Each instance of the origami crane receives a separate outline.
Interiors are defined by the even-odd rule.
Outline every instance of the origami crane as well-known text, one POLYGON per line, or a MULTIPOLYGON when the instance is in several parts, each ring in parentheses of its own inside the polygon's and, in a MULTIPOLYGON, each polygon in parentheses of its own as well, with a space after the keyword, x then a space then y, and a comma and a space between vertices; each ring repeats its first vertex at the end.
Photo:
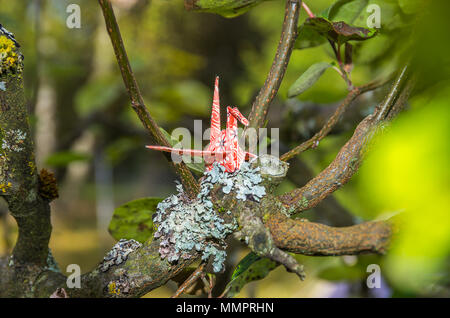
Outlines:
POLYGON ((215 161, 225 168, 225 171, 230 173, 238 170, 244 161, 257 156, 244 151, 240 148, 238 138, 238 130, 237 126, 238 120, 245 126, 249 125, 248 121, 239 111, 236 107, 227 106, 227 120, 226 129, 221 130, 219 86, 219 77, 216 77, 215 82, 214 94, 212 106, 211 121, 210 143, 205 150, 184 149, 150 145, 145 147, 150 149, 174 153, 181 155, 202 156, 205 160, 206 167, 209 171, 215 161))

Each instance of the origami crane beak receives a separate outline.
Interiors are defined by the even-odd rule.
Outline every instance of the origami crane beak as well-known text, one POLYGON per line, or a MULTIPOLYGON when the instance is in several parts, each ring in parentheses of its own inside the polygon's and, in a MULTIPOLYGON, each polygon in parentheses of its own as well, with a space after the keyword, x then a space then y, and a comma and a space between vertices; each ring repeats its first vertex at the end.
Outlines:
POLYGON ((249 121, 241 114, 237 107, 232 107, 228 106, 227 109, 228 112, 237 119, 244 125, 247 126, 249 125, 249 121))

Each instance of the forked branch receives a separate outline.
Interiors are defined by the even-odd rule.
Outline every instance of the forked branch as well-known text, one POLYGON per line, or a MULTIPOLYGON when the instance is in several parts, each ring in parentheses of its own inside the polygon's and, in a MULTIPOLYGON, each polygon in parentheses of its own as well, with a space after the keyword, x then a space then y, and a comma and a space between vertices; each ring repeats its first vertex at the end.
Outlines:
POLYGON ((313 208, 318 204, 326 197, 348 182, 353 175, 358 169, 363 157, 365 149, 380 123, 386 120, 389 116, 390 111, 397 102, 396 109, 401 109, 406 102, 405 98, 399 99, 404 88, 408 78, 407 73, 408 68, 406 65, 401 71, 391 87, 384 101, 375 108, 374 113, 366 117, 357 127, 353 135, 350 139, 341 149, 331 164, 310 181, 303 187, 293 190, 281 196, 280 199, 285 206, 289 208, 289 213, 293 214, 313 208))
MULTIPOLYGON (((130 99, 132 107, 141 121, 143 125, 153 138, 155 143, 160 145, 169 147, 170 143, 165 137, 154 120, 149 113, 145 104, 127 56, 121 35, 119 27, 116 20, 112 6, 109 0, 98 0, 103 13, 107 30, 111 40, 122 76, 125 85, 130 99)), ((184 163, 174 164, 171 160, 168 154, 166 157, 180 177, 186 192, 193 198, 199 191, 199 185, 188 168, 184 163)))
POLYGON ((338 123, 342 116, 355 99, 361 95, 369 91, 374 90, 384 85, 388 81, 374 81, 365 85, 359 86, 352 89, 348 94, 344 100, 339 106, 334 113, 328 120, 318 133, 316 133, 313 137, 297 146, 288 152, 282 155, 280 159, 283 161, 287 161, 291 159, 297 155, 309 149, 317 147, 320 141, 327 136, 330 132, 338 123))

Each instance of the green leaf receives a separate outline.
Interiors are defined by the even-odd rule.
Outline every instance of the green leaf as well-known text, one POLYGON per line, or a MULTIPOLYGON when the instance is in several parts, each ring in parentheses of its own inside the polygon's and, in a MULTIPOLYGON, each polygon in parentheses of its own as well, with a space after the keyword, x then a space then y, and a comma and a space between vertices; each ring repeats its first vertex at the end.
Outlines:
POLYGON ((328 11, 327 19, 333 21, 342 21, 348 24, 353 24, 356 18, 358 17, 368 4, 368 0, 339 0, 330 7, 328 11))
POLYGON ((331 64, 325 62, 321 62, 312 65, 300 76, 288 90, 288 97, 291 98, 299 95, 314 85, 317 81, 330 66, 331 68, 331 64))
POLYGON ((64 167, 68 165, 73 162, 80 161, 86 161, 90 159, 90 156, 87 154, 71 151, 63 151, 59 152, 56 152, 50 155, 46 158, 45 163, 50 166, 57 167, 64 167))
POLYGON ((276 268, 279 264, 267 258, 262 258, 250 251, 240 262, 233 273, 231 281, 227 284, 226 291, 227 289, 226 297, 233 297, 239 293, 245 285, 253 281, 261 280, 267 276, 272 270, 276 268))
POLYGON ((339 45, 343 44, 348 41, 354 40, 355 41, 361 41, 369 39, 373 37, 377 34, 377 30, 352 26, 342 21, 338 22, 332 22, 327 19, 319 17, 314 18, 308 18, 304 24, 309 27, 316 31, 323 36, 326 37, 339 45))
POLYGON ((231 280, 235 279, 237 277, 247 270, 254 262, 255 262, 262 258, 253 252, 250 252, 242 259, 236 267, 232 275, 231 280))
MULTIPOLYGON (((202 161, 197 163, 195 162, 190 162, 186 163, 186 166, 193 171, 199 174, 203 174, 205 170, 205 164, 203 158, 202 161)), ((181 142, 172 137, 167 131, 160 127, 160 129, 163 134, 169 142, 172 147, 173 147, 179 143, 181 142)))
POLYGON ((116 240, 125 239, 133 239, 142 243, 149 239, 153 235, 154 229, 152 219, 152 215, 156 212, 157 204, 163 200, 162 198, 148 197, 150 198, 144 198, 131 201, 115 209, 108 229, 110 233, 116 240))
POLYGON ((235 17, 240 15, 246 12, 255 6, 267 0, 185 0, 185 8, 188 10, 203 12, 215 13, 223 16, 229 18, 235 17))
POLYGON ((315 30, 315 28, 310 25, 303 24, 299 26, 298 31, 298 36, 295 43, 295 48, 298 49, 303 49, 315 47, 319 46, 325 43, 326 41, 326 37, 325 37, 321 34, 315 30))
POLYGON ((295 49, 303 49, 322 45, 328 39, 341 45, 349 41, 361 41, 369 39, 373 37, 377 34, 378 30, 352 26, 342 21, 337 22, 333 22, 323 17, 316 17, 314 18, 309 18, 301 25, 300 25, 298 30, 299 34, 295 44, 295 49))
POLYGON ((412 14, 416 13, 421 10, 425 2, 422 0, 398 0, 398 3, 403 12, 407 14, 412 14))
POLYGON ((169 142, 171 146, 173 146, 180 142, 181 141, 177 140, 170 135, 166 130, 161 127, 159 128, 162 133, 169 142))

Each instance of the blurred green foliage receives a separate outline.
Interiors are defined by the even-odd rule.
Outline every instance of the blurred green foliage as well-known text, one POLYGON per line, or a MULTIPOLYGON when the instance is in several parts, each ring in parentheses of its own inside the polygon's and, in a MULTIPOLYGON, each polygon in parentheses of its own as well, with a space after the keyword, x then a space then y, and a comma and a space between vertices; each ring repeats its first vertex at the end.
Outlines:
POLYGON ((393 241, 393 245, 384 262, 386 273, 396 287, 409 292, 420 292, 441 280, 447 275, 450 247, 450 196, 450 147, 447 141, 450 136, 450 114, 448 108, 450 90, 447 89, 427 100, 424 95, 411 100, 413 109, 393 123, 386 133, 380 136, 361 172, 361 183, 360 188, 377 215, 398 213, 398 232, 393 241))
POLYGON ((55 167, 63 167, 68 165, 73 162, 80 161, 85 161, 90 159, 90 155, 73 151, 63 151, 59 152, 56 152, 47 157, 45 162, 48 166, 55 167))

